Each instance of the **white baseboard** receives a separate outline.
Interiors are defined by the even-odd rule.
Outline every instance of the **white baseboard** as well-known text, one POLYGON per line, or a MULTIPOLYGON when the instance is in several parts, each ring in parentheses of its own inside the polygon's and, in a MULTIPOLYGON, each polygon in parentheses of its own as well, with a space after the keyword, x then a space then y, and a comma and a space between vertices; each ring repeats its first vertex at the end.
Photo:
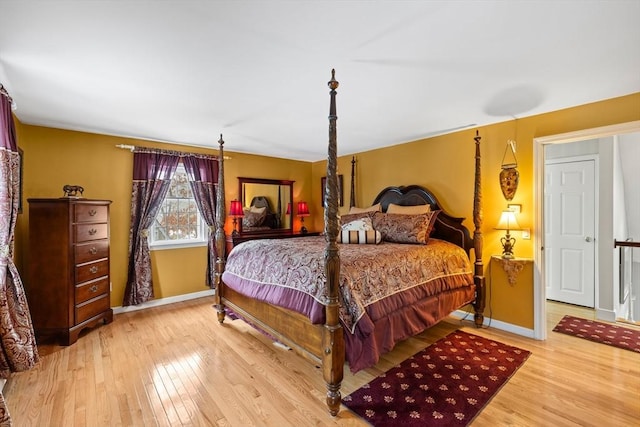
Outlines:
MULTIPOLYGON (((535 338, 534 330, 515 325, 497 320, 491 319, 486 317, 485 316, 483 326, 489 327, 488 326, 494 327, 501 330, 530 338, 535 338)), ((471 320, 473 320, 473 314, 463 310, 457 310, 450 315, 459 319, 471 316, 471 320)))
POLYGON ((601 320, 609 322, 615 322, 616 320, 616 314, 614 310, 610 310, 602 309, 598 308, 597 310, 596 308, 596 318, 597 320, 601 320))
POLYGON ((125 307, 121 306, 113 307, 114 314, 124 313, 154 307, 195 299, 203 297, 215 295, 215 290, 211 289, 208 290, 159 299, 153 300, 134 306, 127 306, 125 307))

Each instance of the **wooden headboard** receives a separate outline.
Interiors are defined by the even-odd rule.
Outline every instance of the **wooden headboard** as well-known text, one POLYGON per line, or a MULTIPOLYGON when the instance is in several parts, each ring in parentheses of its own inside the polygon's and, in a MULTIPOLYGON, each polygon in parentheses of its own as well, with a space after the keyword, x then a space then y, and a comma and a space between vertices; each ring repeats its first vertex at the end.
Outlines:
POLYGON ((441 206, 431 191, 418 185, 396 187, 396 186, 387 187, 378 194, 373 203, 374 204, 380 203, 382 207, 383 212, 386 212, 387 208, 390 203, 405 206, 423 205, 427 204, 431 205, 432 211, 441 210, 437 217, 432 236, 436 238, 451 242, 463 248, 469 255, 471 249, 475 247, 469 231, 462 223, 465 218, 455 217, 446 212, 441 206))

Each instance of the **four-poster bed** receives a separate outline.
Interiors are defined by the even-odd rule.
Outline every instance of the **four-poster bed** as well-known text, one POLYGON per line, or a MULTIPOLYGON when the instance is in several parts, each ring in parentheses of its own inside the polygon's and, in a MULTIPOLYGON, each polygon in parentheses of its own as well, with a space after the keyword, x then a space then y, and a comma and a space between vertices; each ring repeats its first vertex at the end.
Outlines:
MULTIPOLYGON (((381 206, 381 212, 371 212, 359 216, 372 219, 381 229, 390 221, 404 231, 408 221, 419 224, 418 241, 394 240, 391 228, 381 245, 361 245, 337 244, 341 227, 338 209, 336 114, 336 90, 338 85, 333 72, 329 82, 330 94, 329 134, 324 237, 251 241, 238 246, 231 252, 228 261, 218 256, 215 281, 217 318, 222 324, 227 309, 316 363, 320 362, 327 387, 327 405, 332 416, 338 413, 341 401, 340 387, 346 358, 353 372, 376 364, 380 354, 392 349, 397 342, 422 331, 466 304, 474 305, 476 326, 482 326, 484 305, 484 282, 482 258, 480 168, 479 136, 475 137, 476 149, 473 240, 462 219, 443 211, 435 197, 429 190, 419 186, 387 187, 372 202, 381 206), (429 205, 431 212, 419 215, 398 215, 385 212, 391 206, 429 205), (470 260, 470 248, 474 249, 475 263, 472 268, 470 260), (301 286, 294 290, 292 281, 301 286), (378 270, 368 267, 375 264, 378 270), (402 263, 401 271, 395 268, 402 263)), ((223 142, 221 137, 219 179, 216 221, 216 246, 219 254, 224 254, 224 213, 223 142)))

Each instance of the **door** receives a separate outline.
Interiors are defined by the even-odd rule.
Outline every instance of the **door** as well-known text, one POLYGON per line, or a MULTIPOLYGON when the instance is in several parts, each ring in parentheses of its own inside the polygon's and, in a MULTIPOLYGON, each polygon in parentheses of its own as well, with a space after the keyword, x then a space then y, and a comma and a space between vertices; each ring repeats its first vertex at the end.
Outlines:
POLYGON ((595 159, 573 161, 562 159, 545 161, 545 204, 545 240, 544 249, 546 266, 545 270, 546 294, 548 299, 594 308, 595 302, 595 159))

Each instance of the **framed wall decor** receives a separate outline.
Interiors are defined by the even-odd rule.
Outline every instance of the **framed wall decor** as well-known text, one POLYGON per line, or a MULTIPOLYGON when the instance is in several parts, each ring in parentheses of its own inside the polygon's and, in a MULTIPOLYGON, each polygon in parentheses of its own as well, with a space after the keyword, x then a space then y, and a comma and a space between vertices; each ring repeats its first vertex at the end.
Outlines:
MULTIPOLYGON (((340 207, 344 206, 343 189, 343 175, 337 175, 338 183, 338 204, 340 207)), ((326 186, 326 176, 321 178, 321 206, 323 207, 325 206, 324 201, 326 186)))

